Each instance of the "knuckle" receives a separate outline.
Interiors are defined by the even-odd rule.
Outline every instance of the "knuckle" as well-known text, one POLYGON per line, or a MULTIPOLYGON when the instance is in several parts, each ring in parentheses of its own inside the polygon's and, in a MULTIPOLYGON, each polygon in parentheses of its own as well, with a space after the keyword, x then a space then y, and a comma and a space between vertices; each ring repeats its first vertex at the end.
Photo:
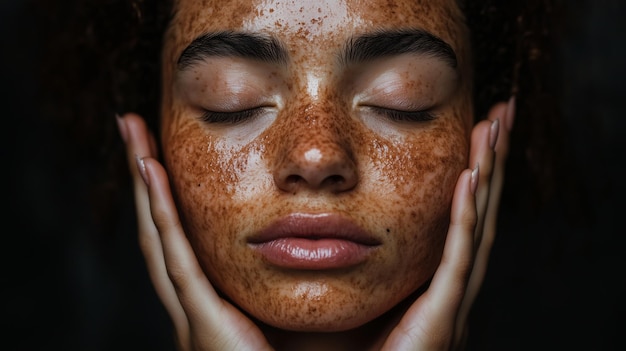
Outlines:
POLYGON ((171 216, 168 211, 158 208, 152 211, 152 215, 153 221, 159 232, 163 232, 171 230, 180 227, 180 222, 175 216, 171 216))
POLYGON ((173 287, 178 291, 186 291, 189 284, 188 275, 186 271, 183 267, 178 264, 173 264, 171 261, 170 264, 167 264, 167 273, 168 277, 172 283, 173 287))
POLYGON ((476 209, 473 207, 466 207, 462 209, 462 210, 458 220, 458 224, 465 227, 470 228, 475 228, 477 224, 477 218, 476 209))

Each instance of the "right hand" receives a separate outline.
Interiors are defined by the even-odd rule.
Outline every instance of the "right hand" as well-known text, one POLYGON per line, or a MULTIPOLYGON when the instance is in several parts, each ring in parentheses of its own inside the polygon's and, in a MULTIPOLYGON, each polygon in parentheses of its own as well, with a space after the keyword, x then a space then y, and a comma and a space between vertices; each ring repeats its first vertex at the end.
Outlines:
POLYGON ((145 259, 149 274, 157 294, 172 320, 179 350, 271 350, 272 348, 259 328, 234 306, 219 296, 204 273, 183 230, 171 192, 168 177, 164 168, 157 160, 155 139, 140 116, 130 113, 118 118, 120 133, 125 141, 128 160, 133 180, 138 224, 139 244, 145 259))

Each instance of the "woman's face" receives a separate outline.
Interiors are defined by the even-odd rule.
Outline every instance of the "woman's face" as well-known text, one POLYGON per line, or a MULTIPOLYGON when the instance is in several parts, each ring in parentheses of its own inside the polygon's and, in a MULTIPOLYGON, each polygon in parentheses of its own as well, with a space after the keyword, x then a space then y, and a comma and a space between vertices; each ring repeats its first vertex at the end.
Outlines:
POLYGON ((467 33, 456 1, 370 1, 348 0, 304 1, 218 1, 178 0, 165 40, 163 70, 162 142, 166 164, 183 224, 201 265, 215 287, 242 309, 264 322, 282 329, 320 331, 343 330, 359 326, 380 316, 428 281, 439 263, 449 220, 451 200, 458 175, 467 165, 468 137, 472 119, 467 33))

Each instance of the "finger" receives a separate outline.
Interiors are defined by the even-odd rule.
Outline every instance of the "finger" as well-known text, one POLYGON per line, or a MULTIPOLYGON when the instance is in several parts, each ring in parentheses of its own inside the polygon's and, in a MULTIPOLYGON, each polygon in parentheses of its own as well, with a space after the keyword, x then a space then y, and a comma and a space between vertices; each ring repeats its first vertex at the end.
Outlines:
POLYGON ((125 134, 127 157, 134 184, 134 188, 138 227, 138 242, 146 263, 148 272, 156 292, 171 318, 179 338, 184 339, 188 329, 188 323, 173 286, 168 277, 160 238, 151 216, 148 192, 146 185, 139 171, 136 158, 154 155, 151 144, 154 139, 142 118, 135 114, 127 114, 118 118, 121 132, 125 134))
MULTIPOLYGON (((155 160, 151 158, 143 158, 142 165, 149 183, 150 208, 153 220, 161 239, 167 274, 172 283, 182 307, 189 321, 190 328, 197 328, 205 333, 221 331, 220 327, 224 322, 220 316, 226 315, 221 299, 209 282, 201 267, 191 246, 186 237, 176 210, 165 169, 155 160)), ((207 335, 208 339, 219 335, 207 335)))
POLYGON ((449 318, 455 318, 458 305, 465 292, 466 285, 473 262, 473 235, 477 220, 475 193, 480 175, 479 168, 472 170, 465 170, 461 175, 457 184, 453 198, 450 223, 440 264, 426 293, 431 298, 435 310, 443 318, 442 322, 449 322, 449 318))
POLYGON ((142 239, 141 234, 147 232, 156 231, 151 219, 149 207, 147 188, 139 173, 136 162, 137 158, 153 156, 151 143, 153 138, 144 121, 140 116, 130 113, 125 115, 118 120, 126 129, 128 136, 126 149, 128 165, 133 179, 136 208, 138 216, 138 221, 140 240, 142 239))
MULTIPOLYGON (((501 133, 496 144, 495 149, 496 156, 495 161, 495 165, 492 177, 490 196, 488 209, 486 213, 486 223, 490 224, 494 230, 493 231, 495 234, 495 226, 497 223, 497 215, 500 202, 501 192, 504 180, 505 168, 509 150, 510 140, 510 135, 515 117, 515 97, 512 97, 506 105, 505 117, 503 123, 505 128, 501 128, 501 133)), ((489 118, 494 118, 496 112, 489 115, 489 118)))
MULTIPOLYGON (((483 223, 483 232, 482 239, 476 253, 476 258, 469 287, 471 286, 474 298, 483 282, 491 250, 496 234, 497 218, 504 178, 505 169, 509 146, 510 134, 510 129, 513 124, 515 104, 513 97, 509 103, 503 106, 505 111, 501 131, 495 149, 495 163, 492 174, 489 189, 489 195, 483 223)), ((501 115, 501 111, 492 110, 488 118, 493 119, 501 115)))
POLYGON ((140 188, 140 189, 145 188, 144 183, 139 174, 136 164, 136 157, 147 157, 145 156, 157 157, 153 152, 152 142, 153 137, 149 131, 145 122, 139 115, 132 113, 128 113, 117 117, 118 125, 122 134, 125 134, 126 150, 128 166, 132 176, 135 185, 142 185, 139 187, 135 187, 135 189, 140 188))
POLYGON ((463 296, 468 277, 472 267, 473 255, 473 235, 476 222, 476 212, 474 192, 478 184, 479 173, 478 168, 462 172, 457 183, 452 203, 451 218, 441 261, 426 292, 411 306, 385 344, 385 349, 394 350, 403 349, 418 349, 422 350, 441 349, 442 345, 449 345, 453 335, 457 310, 463 296))
MULTIPOLYGON (((488 188, 488 193, 487 206, 484 210, 483 229, 482 239, 477 249, 473 272, 468 287, 472 289, 471 293, 476 294, 483 280, 490 252, 496 234, 497 216, 503 183, 506 159, 508 154, 509 141, 510 137, 510 129, 514 115, 514 99, 507 103, 501 103, 492 108, 488 116, 490 120, 502 119, 500 131, 495 148, 494 166, 488 188)), ((470 294, 468 298, 474 299, 470 294)))
MULTIPOLYGON (((478 252, 482 248, 484 254, 485 247, 483 244, 485 241, 485 235, 484 226, 486 222, 486 216, 490 203, 494 167, 497 167, 495 147, 502 141, 498 140, 502 137, 506 137, 502 123, 506 123, 506 117, 507 103, 497 103, 490 111, 487 119, 478 123, 472 131, 471 150, 470 160, 471 164, 480 164, 480 177, 476 196, 477 218, 477 223, 474 236, 474 249, 477 258, 478 252)), ((464 300, 459 313, 461 324, 469 310, 480 285, 482 282, 481 271, 476 271, 476 262, 471 274, 464 300)))
POLYGON ((502 128, 500 120, 504 117, 506 108, 506 103, 501 103, 494 106, 490 112, 491 119, 484 120, 480 122, 473 128, 472 132, 470 150, 470 168, 480 164, 480 177, 476 197, 478 219, 475 234, 475 248, 478 248, 479 244, 482 239, 483 231, 483 225, 485 217, 486 209, 488 205, 490 185, 495 158, 495 146, 499 138, 500 130, 502 128))
POLYGON ((476 250, 476 254, 473 268, 468 283, 467 290, 461 305, 456 329, 457 337, 457 343, 467 334, 467 330, 466 326, 469 313, 484 280, 492 247, 494 242, 496 233, 497 217, 500 201, 500 197, 503 184, 505 165, 509 147, 510 133, 513 124, 515 104, 513 97, 507 104, 501 103, 493 107, 487 117, 491 122, 501 118, 500 129, 497 142, 495 146, 495 160, 488 191, 487 206, 484 210, 484 215, 481 239, 476 250))

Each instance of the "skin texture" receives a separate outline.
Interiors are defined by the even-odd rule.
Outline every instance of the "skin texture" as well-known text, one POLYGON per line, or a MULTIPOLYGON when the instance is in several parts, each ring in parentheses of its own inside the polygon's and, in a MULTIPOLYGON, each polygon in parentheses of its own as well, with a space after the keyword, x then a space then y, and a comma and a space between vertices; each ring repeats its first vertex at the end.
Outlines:
POLYGON ((364 325, 391 309, 429 281, 439 263, 447 230, 454 187, 460 172, 467 167, 469 135, 473 123, 466 30, 455 1, 392 1, 373 5, 357 1, 325 1, 306 4, 239 1, 204 1, 180 0, 166 37, 163 67, 162 143, 164 159, 183 226, 202 268, 216 289, 254 318, 279 329, 306 331, 341 331, 364 325), (280 269, 266 262, 248 246, 248 239, 273 221, 294 214, 338 214, 367 231, 380 242, 364 262, 344 270, 318 272, 280 269), (352 35, 378 29, 418 28, 428 31, 452 46, 459 64, 454 69, 439 59, 408 54, 346 67, 337 64, 336 56, 352 35), (289 55, 287 64, 279 65, 238 58, 210 58, 181 71, 176 63, 181 53, 198 35, 227 29, 271 34, 283 44, 289 55), (396 101, 411 101, 416 106, 429 108, 436 119, 422 122, 395 122, 370 110, 369 105, 408 110, 396 101), (267 107, 259 116, 236 124, 214 124, 202 120, 203 109, 237 111, 260 106, 267 107), (389 90, 379 90, 388 82, 389 90))

